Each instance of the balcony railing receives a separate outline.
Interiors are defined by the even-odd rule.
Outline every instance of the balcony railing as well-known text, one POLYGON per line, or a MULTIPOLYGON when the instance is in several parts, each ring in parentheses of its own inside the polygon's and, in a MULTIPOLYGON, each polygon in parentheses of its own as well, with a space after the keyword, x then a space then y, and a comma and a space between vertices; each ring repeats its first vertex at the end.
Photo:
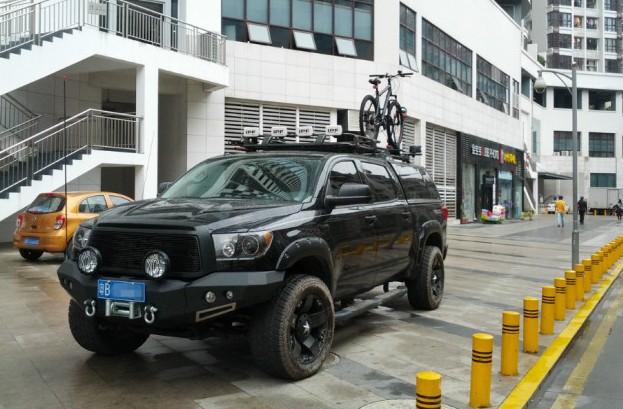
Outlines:
POLYGON ((134 40, 148 43, 158 47, 189 55, 221 65, 225 65, 225 37, 201 28, 123 0, 106 0, 102 1, 84 0, 45 0, 38 3, 24 6, 0 14, 0 53, 32 44, 41 45, 45 38, 60 32, 92 26, 106 32, 134 40))
POLYGON ((44 174, 54 167, 60 168, 68 159, 78 158, 83 154, 89 154, 93 150, 111 150, 121 152, 139 152, 139 117, 132 115, 99 110, 89 109, 29 138, 9 146, 0 146, 0 195, 17 188, 28 184, 31 180, 44 174))

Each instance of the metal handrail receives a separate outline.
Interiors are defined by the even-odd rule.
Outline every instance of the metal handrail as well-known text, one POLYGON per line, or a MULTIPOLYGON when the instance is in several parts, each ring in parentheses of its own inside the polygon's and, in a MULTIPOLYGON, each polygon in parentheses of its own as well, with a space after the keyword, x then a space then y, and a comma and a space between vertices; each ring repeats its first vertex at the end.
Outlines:
POLYGON ((51 168, 62 165, 69 159, 77 158, 82 154, 88 154, 97 149, 136 153, 140 151, 139 140, 139 117, 135 115, 118 113, 94 109, 88 109, 24 140, 3 148, 0 152, 0 194, 20 186, 28 185, 32 179, 43 174, 51 168))
POLYGON ((56 33, 85 26, 92 26, 107 32, 138 41, 145 42, 166 49, 186 54, 225 66, 225 37, 220 34, 209 31, 163 14, 152 11, 124 0, 105 0, 97 3, 89 0, 45 0, 38 3, 29 5, 0 14, 0 53, 32 44, 41 45, 43 39, 56 33))

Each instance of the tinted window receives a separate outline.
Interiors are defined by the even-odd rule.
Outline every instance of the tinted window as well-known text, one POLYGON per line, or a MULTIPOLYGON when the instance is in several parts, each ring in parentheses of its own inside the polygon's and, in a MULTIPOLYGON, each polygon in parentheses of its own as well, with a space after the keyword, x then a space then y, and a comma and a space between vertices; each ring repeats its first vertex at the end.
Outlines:
POLYGON ((113 206, 114 207, 119 205, 124 204, 129 202, 129 200, 123 197, 112 195, 109 196, 111 202, 113 206))
POLYGON ((46 194, 38 196, 28 209, 28 213, 37 214, 54 213, 62 210, 65 204, 65 200, 63 197, 46 194))
POLYGON ((400 177, 406 195, 408 199, 428 199, 432 197, 426 185, 426 183, 422 174, 419 170, 410 166, 395 166, 396 169, 400 177))
POLYGON ((99 195, 84 199, 80 204, 78 208, 78 213, 100 213, 108 208, 105 199, 103 195, 99 195))
POLYGON ((329 185, 327 190, 327 194, 336 195, 343 184, 348 183, 362 183, 361 178, 353 161, 344 161, 336 164, 331 170, 329 178, 329 185))
POLYGON ((399 187, 396 183, 395 179, 391 178, 390 174, 386 168, 380 165, 366 162, 362 162, 363 170, 371 188, 374 200, 378 202, 381 201, 389 201, 397 198, 399 194, 399 187))

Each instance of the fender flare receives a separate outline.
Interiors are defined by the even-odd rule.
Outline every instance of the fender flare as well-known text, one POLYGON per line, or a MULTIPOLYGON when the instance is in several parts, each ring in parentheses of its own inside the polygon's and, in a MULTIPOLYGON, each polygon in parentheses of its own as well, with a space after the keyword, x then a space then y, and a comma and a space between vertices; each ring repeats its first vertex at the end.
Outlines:
POLYGON ((328 243, 323 239, 316 237, 305 237, 297 240, 289 244, 283 251, 280 256, 276 266, 276 270, 285 270, 291 267, 300 260, 307 257, 313 257, 319 261, 329 276, 333 276, 333 267, 332 254, 328 243))

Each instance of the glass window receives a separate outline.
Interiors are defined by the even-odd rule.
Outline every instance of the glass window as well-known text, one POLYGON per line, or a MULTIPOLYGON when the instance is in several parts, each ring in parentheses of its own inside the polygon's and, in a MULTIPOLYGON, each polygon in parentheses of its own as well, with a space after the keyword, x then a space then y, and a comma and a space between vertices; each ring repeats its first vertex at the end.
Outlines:
POLYGON ((357 53, 353 39, 342 38, 336 37, 335 39, 338 52, 341 55, 357 57, 357 53))
MULTIPOLYGON (((573 146, 572 131, 554 131, 554 152, 564 152, 569 153, 573 151, 573 146)), ((581 150, 581 133, 577 131, 576 138, 577 148, 580 153, 581 150)))
POLYGON ((590 173, 590 187, 607 187, 616 188, 616 174, 612 173, 590 173))
MULTIPOLYGON (((562 88, 557 87, 553 88, 554 96, 554 108, 563 108, 572 109, 572 96, 567 88, 562 88)), ((579 88, 577 91, 577 108, 581 110, 582 92, 579 88)))
POLYGON ((619 60, 610 59, 606 59, 605 62, 605 71, 611 73, 621 73, 621 66, 619 62, 619 60))
POLYGON ((97 196, 94 196, 84 199, 80 204, 78 209, 79 213, 100 213, 107 209, 107 206, 105 198, 102 194, 97 196))
POLYGON ((353 37, 353 16, 352 1, 348 0, 336 0, 335 9, 335 34, 339 36, 348 37, 353 37))
POLYGON ((412 10, 400 3, 400 64, 408 67, 412 69, 416 69, 416 67, 411 65, 411 61, 409 57, 413 55, 413 61, 415 61, 416 31, 416 13, 412 10))
POLYGON ((508 104, 510 88, 510 77, 492 64, 485 60, 481 57, 477 55, 477 100, 482 102, 502 112, 508 113, 508 104))
POLYGON ((614 157, 614 133, 601 133, 589 132, 589 157, 614 157))
POLYGON ((583 41, 583 38, 579 37, 574 37, 574 49, 583 49, 582 45, 583 41))
POLYGON ((383 166, 367 162, 362 162, 362 166, 364 173, 372 191, 374 202, 380 202, 387 201, 396 199, 399 194, 398 187, 395 180, 390 175, 387 169, 383 166))
POLYGON ((268 26, 250 23, 248 23, 248 27, 249 37, 250 41, 254 42, 267 44, 271 44, 270 33, 268 29, 268 26))
POLYGON ((589 109, 593 110, 616 111, 616 91, 593 90, 589 90, 589 109))
POLYGON ((355 38, 365 40, 372 41, 372 5, 357 1, 355 3, 354 17, 355 23, 355 38))
POLYGON ((312 12, 312 7, 311 0, 293 0, 293 13, 292 11, 293 19, 293 27, 299 29, 310 31, 312 30, 311 20, 312 12))
POLYGON ((129 200, 123 197, 114 195, 110 195, 109 198, 111 202, 113 207, 121 205, 127 203, 129 203, 129 200))
POLYGON ((245 0, 227 0, 221 2, 222 11, 222 16, 240 20, 244 19, 244 6, 245 0))
POLYGON ((617 40, 613 38, 605 38, 604 41, 604 47, 606 52, 616 52, 616 44, 617 40))
POLYGON ((40 194, 33 202, 27 210, 28 213, 34 214, 38 214, 53 213, 61 211, 64 207, 66 201, 64 197, 59 196, 52 194, 40 194))
POLYGON ((247 1, 247 20, 260 22, 263 23, 267 23, 268 21, 267 17, 268 11, 268 7, 267 0, 253 0, 251 1, 247 1))
POLYGON ((586 20, 586 28, 589 29, 597 29, 597 23, 598 19, 593 17, 587 17, 586 20))
POLYGON ((348 183, 362 183, 361 177, 353 161, 344 161, 336 164, 331 170, 326 195, 336 195, 343 184, 348 183))
POLYGON ((270 22, 271 24, 289 27, 290 25, 290 0, 270 0, 270 22))
POLYGON ((617 18, 605 17, 604 22, 604 29, 605 31, 616 32, 617 30, 617 18))
POLYGON ((332 10, 333 12, 332 1, 328 0, 316 0, 314 4, 314 32, 330 34, 334 31, 332 26, 333 20, 332 10))
POLYGON ((297 48, 313 50, 316 50, 316 46, 313 34, 306 32, 294 31, 294 38, 297 48))
POLYGON ((587 47, 586 45, 587 50, 597 50, 598 43, 598 39, 594 38, 587 38, 586 41, 587 47))

